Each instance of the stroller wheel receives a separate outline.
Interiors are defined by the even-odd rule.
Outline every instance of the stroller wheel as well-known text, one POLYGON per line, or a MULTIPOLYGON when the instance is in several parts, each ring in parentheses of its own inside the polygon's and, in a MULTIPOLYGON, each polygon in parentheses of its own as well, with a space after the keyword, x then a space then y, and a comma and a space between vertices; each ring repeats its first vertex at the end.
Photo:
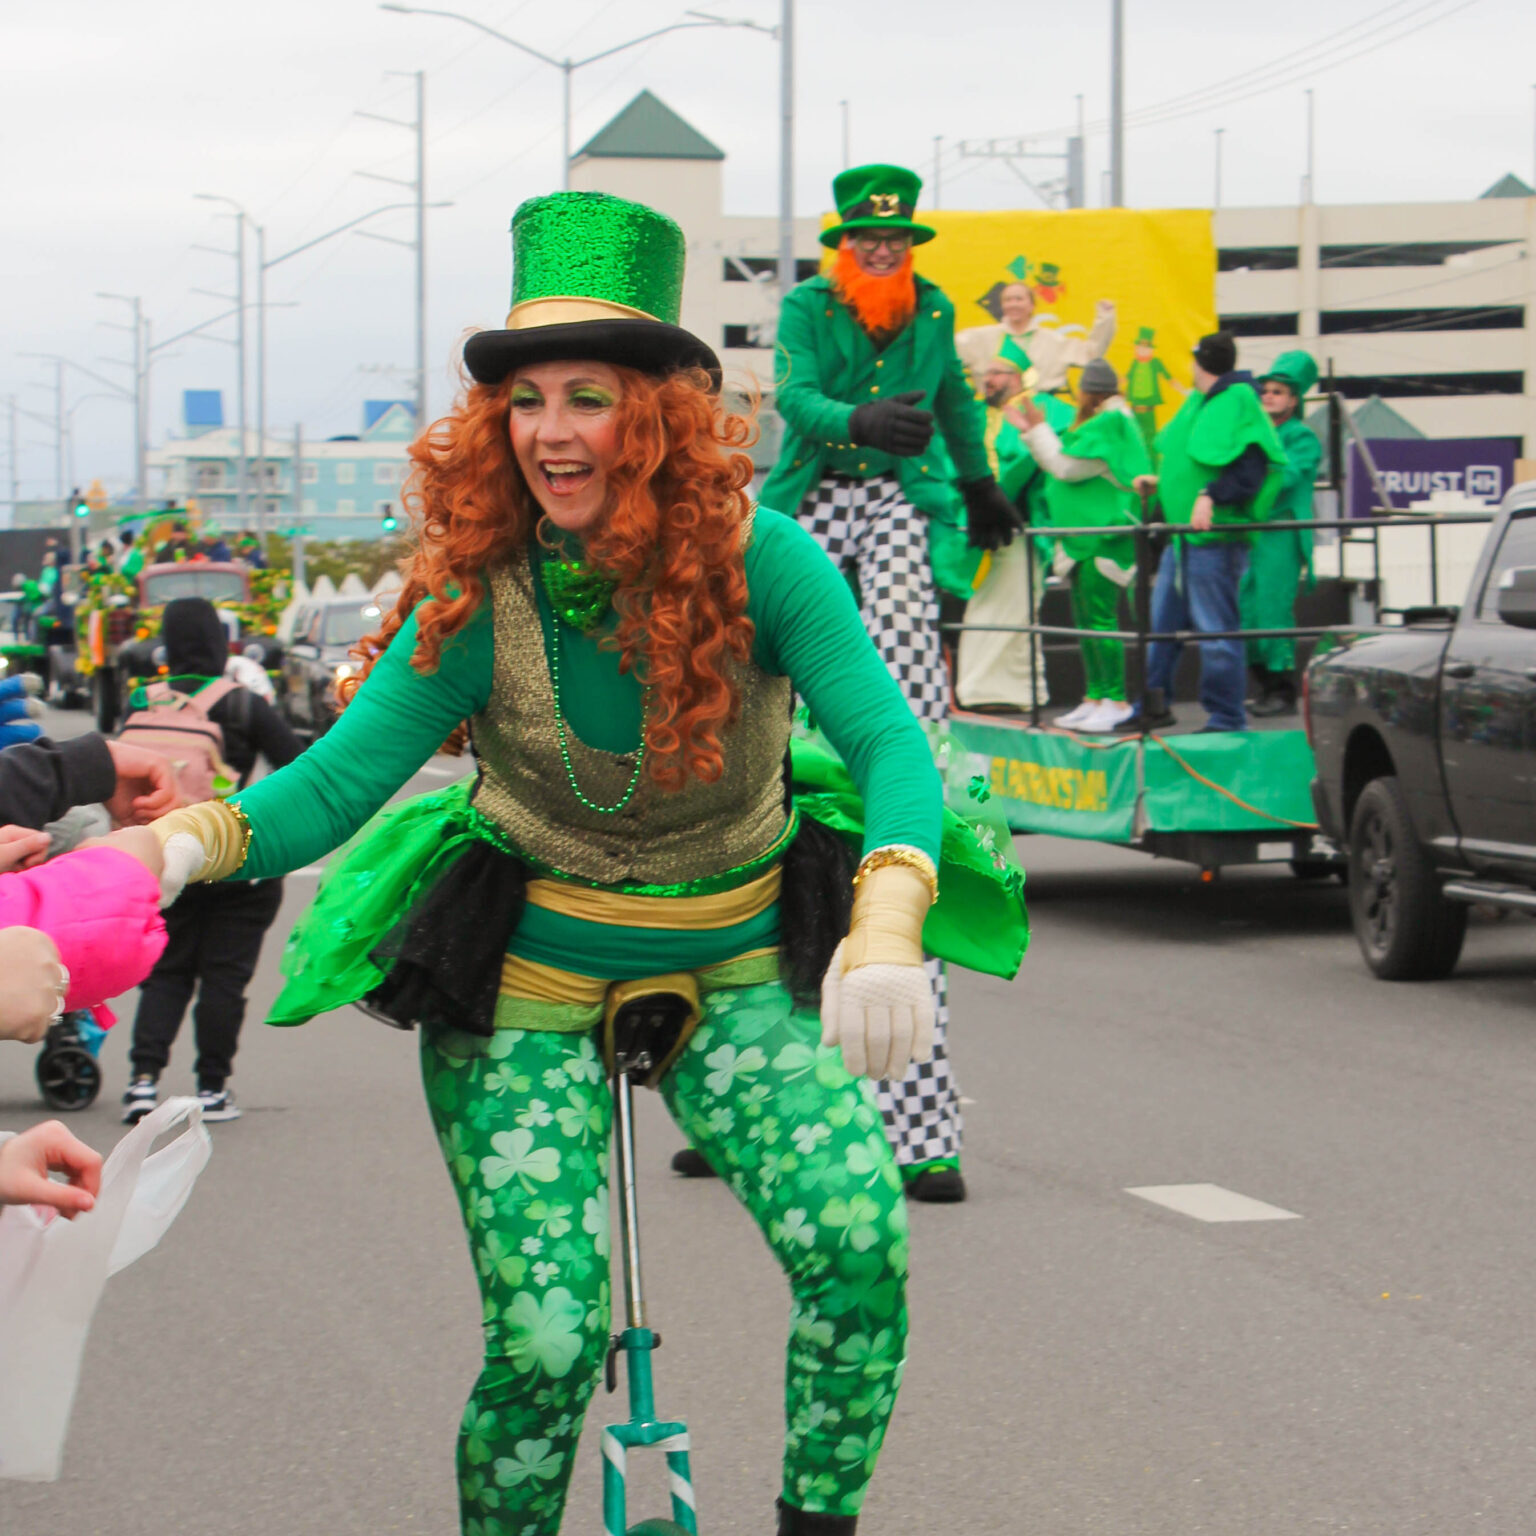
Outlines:
POLYGON ((61 1111, 75 1111, 89 1107, 97 1098, 101 1085, 101 1070, 95 1058, 79 1044, 67 1044, 56 1047, 45 1047, 37 1059, 35 1075, 43 1099, 50 1108, 61 1111))

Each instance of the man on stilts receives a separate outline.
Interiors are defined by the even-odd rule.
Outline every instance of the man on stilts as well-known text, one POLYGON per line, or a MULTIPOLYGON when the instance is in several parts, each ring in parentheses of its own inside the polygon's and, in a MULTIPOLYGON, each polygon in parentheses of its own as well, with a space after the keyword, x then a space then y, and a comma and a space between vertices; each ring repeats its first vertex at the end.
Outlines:
MULTIPOLYGON (((761 492, 761 504, 796 515, 855 584, 866 628, 919 719, 937 724, 947 719, 949 694, 931 555, 932 525, 956 539, 962 500, 968 539, 975 548, 996 549, 1010 543, 1019 526, 1019 515, 994 478, 984 442, 985 421, 955 349, 953 305, 940 289, 912 271, 912 247, 932 239, 936 231, 912 221, 922 179, 902 167, 871 165, 845 170, 832 184, 840 222, 821 233, 822 244, 838 253, 831 271, 796 286, 785 299, 779 319, 775 399, 786 428, 781 455, 761 492)), ((879 1083, 881 1106, 909 1197, 936 1202, 962 1201, 960 1099, 944 1046, 948 1013, 943 966, 927 961, 938 1016, 934 1056, 899 1080, 879 1083)))

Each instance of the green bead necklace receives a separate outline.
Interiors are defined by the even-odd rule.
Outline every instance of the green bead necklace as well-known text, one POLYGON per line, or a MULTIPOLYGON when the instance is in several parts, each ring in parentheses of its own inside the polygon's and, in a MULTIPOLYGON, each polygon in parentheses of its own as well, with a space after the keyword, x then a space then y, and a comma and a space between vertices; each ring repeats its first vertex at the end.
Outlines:
POLYGON ((559 652, 558 625, 552 635, 549 649, 550 671, 558 745, 569 785, 578 802, 591 811, 604 815, 614 815, 623 811, 631 801, 639 785, 646 754, 646 747, 643 732, 634 770, 627 787, 617 802, 607 806, 597 804, 584 793, 577 780, 569 748, 566 723, 560 699, 559 652))

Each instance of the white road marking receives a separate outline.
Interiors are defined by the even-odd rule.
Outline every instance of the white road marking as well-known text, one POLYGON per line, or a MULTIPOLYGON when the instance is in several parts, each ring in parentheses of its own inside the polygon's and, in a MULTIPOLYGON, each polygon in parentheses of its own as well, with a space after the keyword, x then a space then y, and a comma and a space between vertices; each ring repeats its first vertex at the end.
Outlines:
POLYGON ((1128 1188, 1125 1192, 1183 1214, 1208 1223, 1302 1219, 1297 1214, 1214 1184, 1197 1183, 1193 1184, 1128 1188))
POLYGON ((430 766, 425 766, 420 771, 423 775, 438 778, 452 778, 460 775, 460 770, 430 766))

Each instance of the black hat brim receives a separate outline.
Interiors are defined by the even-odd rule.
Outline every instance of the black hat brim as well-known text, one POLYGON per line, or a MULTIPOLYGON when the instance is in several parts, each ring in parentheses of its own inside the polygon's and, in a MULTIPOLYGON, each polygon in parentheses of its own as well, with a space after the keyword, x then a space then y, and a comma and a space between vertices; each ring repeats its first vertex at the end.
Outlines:
POLYGON ((718 357, 703 341, 682 328, 655 320, 607 318, 525 328, 481 331, 469 337, 464 346, 464 361, 472 377, 481 384, 498 384, 519 366, 540 362, 590 359, 658 375, 698 368, 707 372, 716 391, 720 387, 722 370, 718 357))

